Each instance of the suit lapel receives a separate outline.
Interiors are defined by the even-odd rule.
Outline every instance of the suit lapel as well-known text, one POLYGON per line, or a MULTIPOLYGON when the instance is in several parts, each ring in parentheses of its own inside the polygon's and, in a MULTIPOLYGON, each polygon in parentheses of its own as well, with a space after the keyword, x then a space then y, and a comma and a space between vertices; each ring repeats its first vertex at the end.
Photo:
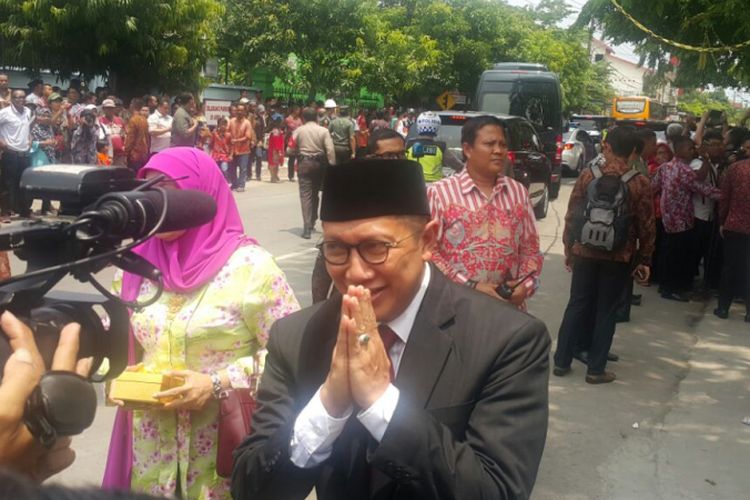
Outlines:
POLYGON ((298 359, 300 391, 302 395, 300 399, 306 403, 323 383, 330 369, 332 354, 336 341, 340 319, 341 301, 341 296, 337 294, 336 296, 324 302, 316 313, 310 318, 304 331, 298 359))
POLYGON ((431 279, 411 331, 399 368, 395 384, 415 407, 424 408, 427 404, 453 346, 453 341, 448 331, 454 320, 455 312, 452 295, 446 278, 433 266, 431 270, 431 279))

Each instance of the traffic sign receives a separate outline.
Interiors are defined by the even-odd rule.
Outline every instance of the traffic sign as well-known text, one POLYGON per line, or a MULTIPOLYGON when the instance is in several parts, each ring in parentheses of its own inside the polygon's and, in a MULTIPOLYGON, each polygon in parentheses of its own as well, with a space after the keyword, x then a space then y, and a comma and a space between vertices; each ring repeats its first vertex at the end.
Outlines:
POLYGON ((456 103, 454 97, 451 92, 446 91, 440 95, 436 100, 441 109, 446 110, 451 109, 456 103))

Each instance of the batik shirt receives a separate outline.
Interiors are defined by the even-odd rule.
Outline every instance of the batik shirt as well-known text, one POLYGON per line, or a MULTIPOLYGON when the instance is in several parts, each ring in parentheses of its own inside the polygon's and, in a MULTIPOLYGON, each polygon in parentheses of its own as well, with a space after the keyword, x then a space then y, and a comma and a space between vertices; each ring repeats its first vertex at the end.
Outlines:
POLYGON ((721 223, 726 231, 735 232, 750 235, 750 160, 745 160, 733 164, 727 169, 721 182, 722 200, 719 205, 721 223))
POLYGON ((439 222, 438 245, 432 260, 444 274, 454 281, 461 283, 471 280, 501 284, 507 280, 520 278, 533 271, 535 275, 524 283, 532 293, 537 286, 543 263, 543 256, 539 248, 539 238, 535 225, 533 210, 526 188, 518 182, 500 175, 489 197, 481 192, 465 169, 463 172, 435 183, 428 188, 428 195, 432 217, 439 222))
POLYGON ((670 161, 660 166, 652 180, 652 191, 661 192, 660 203, 663 224, 666 232, 671 233, 683 232, 692 229, 694 225, 694 208, 692 196, 695 192, 714 199, 720 198, 720 190, 698 181, 695 173, 688 164, 679 158, 675 157, 670 161))

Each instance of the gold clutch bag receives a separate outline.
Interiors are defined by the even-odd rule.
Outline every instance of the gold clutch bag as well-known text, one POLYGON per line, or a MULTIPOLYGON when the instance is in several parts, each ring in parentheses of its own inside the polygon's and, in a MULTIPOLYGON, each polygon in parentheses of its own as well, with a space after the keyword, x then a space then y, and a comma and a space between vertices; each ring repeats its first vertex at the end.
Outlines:
POLYGON ((112 381, 109 393, 109 397, 114 400, 121 400, 127 405, 128 403, 147 404, 151 404, 155 406, 161 406, 165 403, 172 401, 177 398, 165 398, 157 399, 153 397, 153 394, 183 385, 185 381, 183 377, 179 377, 156 373, 152 373, 140 371, 126 371, 112 381))

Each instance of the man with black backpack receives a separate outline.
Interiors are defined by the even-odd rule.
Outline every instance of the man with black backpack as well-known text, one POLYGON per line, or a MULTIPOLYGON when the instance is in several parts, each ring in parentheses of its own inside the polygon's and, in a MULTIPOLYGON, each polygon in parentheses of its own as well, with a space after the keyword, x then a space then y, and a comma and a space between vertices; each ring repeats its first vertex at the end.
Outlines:
POLYGON ((570 373, 574 350, 579 336, 592 329, 592 342, 588 358, 586 382, 593 384, 609 383, 615 380, 615 373, 605 371, 609 351, 615 331, 617 307, 630 274, 640 283, 647 282, 650 272, 650 260, 654 249, 655 227, 652 196, 649 179, 630 168, 627 162, 637 143, 633 130, 616 126, 608 134, 603 146, 604 163, 596 163, 581 173, 571 194, 563 237, 566 267, 572 271, 571 291, 569 300, 559 332, 553 372, 558 377, 570 373))

